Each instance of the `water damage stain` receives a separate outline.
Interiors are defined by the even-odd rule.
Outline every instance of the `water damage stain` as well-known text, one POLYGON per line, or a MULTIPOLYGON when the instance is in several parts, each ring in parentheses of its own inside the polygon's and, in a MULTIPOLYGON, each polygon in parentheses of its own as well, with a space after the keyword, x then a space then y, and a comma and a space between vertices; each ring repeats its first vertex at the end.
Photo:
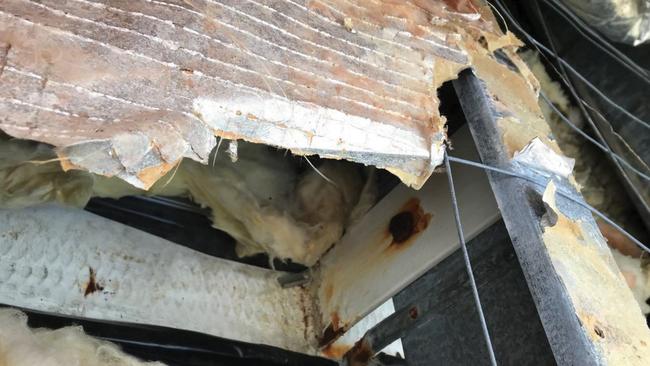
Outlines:
POLYGON ((331 314, 331 322, 324 331, 320 339, 319 346, 323 347, 328 345, 332 343, 333 341, 337 339, 346 331, 345 326, 341 326, 340 317, 336 311, 331 314))

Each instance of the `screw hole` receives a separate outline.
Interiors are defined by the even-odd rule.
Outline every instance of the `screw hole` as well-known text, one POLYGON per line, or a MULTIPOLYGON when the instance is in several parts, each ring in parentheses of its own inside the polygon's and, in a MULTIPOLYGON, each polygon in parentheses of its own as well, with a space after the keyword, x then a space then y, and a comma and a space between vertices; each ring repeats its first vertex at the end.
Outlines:
POLYGON ((594 332, 601 338, 605 338, 604 331, 600 328, 597 326, 594 327, 594 332))

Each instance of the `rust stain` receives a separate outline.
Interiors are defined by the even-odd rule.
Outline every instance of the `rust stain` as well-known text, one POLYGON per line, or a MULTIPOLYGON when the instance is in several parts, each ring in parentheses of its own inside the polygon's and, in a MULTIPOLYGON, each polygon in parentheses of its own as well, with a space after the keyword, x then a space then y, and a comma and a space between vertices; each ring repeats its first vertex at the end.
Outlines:
POLYGON ((351 345, 339 345, 331 344, 322 349, 321 352, 325 357, 332 359, 342 359, 343 357, 352 347, 351 345))
POLYGON ((89 279, 84 292, 84 297, 85 297, 98 291, 103 291, 104 287, 98 283, 96 279, 96 275, 94 269, 91 267, 89 267, 89 279))
POLYGON ((414 320, 418 318, 419 314, 417 307, 411 307, 413 308, 409 309, 409 317, 414 320))
POLYGON ((325 288, 325 302, 329 303, 333 295, 334 289, 332 284, 327 284, 325 288))
POLYGON ((330 324, 324 331, 319 342, 319 346, 325 346, 332 343, 335 340, 341 336, 345 331, 344 329, 340 328, 335 330, 333 326, 333 324, 330 324))
POLYGON ((309 325, 310 325, 308 312, 307 301, 306 297, 308 296, 305 289, 303 288, 302 287, 300 294, 300 299, 299 304, 301 311, 303 315, 303 319, 302 319, 304 327, 303 332, 303 336, 305 340, 308 340, 308 333, 309 325))
POLYGON ((574 221, 558 210, 555 204, 555 186, 550 183, 542 197, 546 205, 557 214, 558 218, 556 225, 544 227, 543 240, 555 268, 567 289, 579 320, 586 334, 592 343, 600 347, 604 361, 608 364, 625 365, 647 365, 643 360, 650 359, 650 350, 646 347, 636 347, 642 342, 649 343, 650 333, 642 313, 638 307, 632 293, 626 285, 625 280, 616 266, 601 238, 587 234, 588 226, 584 225, 578 220, 574 221))
POLYGON ((57 157, 59 160, 60 165, 63 171, 66 172, 70 170, 76 170, 80 169, 79 167, 72 163, 68 157, 60 151, 56 151, 57 157))
POLYGON ((346 356, 347 364, 350 366, 366 366, 372 357, 374 353, 371 346, 365 339, 361 339, 361 340, 357 342, 347 354, 346 356))
POLYGON ((331 344, 335 340, 341 336, 346 330, 346 326, 341 326, 340 317, 336 311, 330 314, 331 322, 324 331, 318 345, 322 347, 331 344))
POLYGON ((340 318, 337 312, 333 312, 331 315, 331 320, 334 332, 335 330, 336 332, 339 328, 340 330, 340 318))
POLYGON ((601 340, 605 338, 605 332, 603 327, 593 315, 585 313, 577 313, 578 317, 581 323, 585 329, 587 333, 593 341, 597 341, 601 340))
POLYGON ((387 228, 387 237, 390 237, 392 241, 388 248, 402 248, 408 246, 418 234, 426 230, 432 217, 431 213, 425 213, 418 198, 411 198, 400 210, 400 211, 391 218, 387 228))
POLYGON ((253 114, 249 113, 247 113, 246 118, 249 120, 254 120, 252 121, 258 120, 258 117, 253 114))

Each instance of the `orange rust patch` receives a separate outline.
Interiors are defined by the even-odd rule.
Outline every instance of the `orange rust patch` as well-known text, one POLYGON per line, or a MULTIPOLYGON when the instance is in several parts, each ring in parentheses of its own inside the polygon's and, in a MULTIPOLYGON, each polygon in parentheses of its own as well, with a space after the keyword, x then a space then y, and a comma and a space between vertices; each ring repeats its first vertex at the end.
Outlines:
POLYGON ((341 326, 340 321, 340 317, 336 311, 330 314, 331 322, 324 331, 320 340, 319 345, 322 346, 328 345, 341 336, 345 331, 346 326, 341 326))
POLYGON ((328 284, 325 288, 325 301, 328 302, 330 301, 333 295, 333 290, 334 292, 333 286, 332 284, 328 284))
POLYGON ((342 359, 343 357, 352 347, 351 345, 337 345, 331 344, 322 349, 321 351, 324 356, 331 359, 342 359))
POLYGON ((253 115, 255 114, 247 113, 246 118, 249 120, 254 120, 252 121, 258 120, 257 116, 253 115))
POLYGON ((336 331, 340 329, 340 318, 337 312, 335 312, 331 314, 331 323, 334 331, 336 331))
POLYGON ((86 297, 91 294, 98 291, 103 291, 104 287, 102 286, 97 282, 94 269, 91 267, 89 267, 89 280, 86 286, 84 293, 84 297, 86 297))
POLYGON ((598 341, 604 339, 606 335, 603 327, 597 319, 593 315, 579 312, 577 315, 579 319, 586 331, 590 338, 594 341, 598 341))
POLYGON ((373 351, 370 345, 366 341, 362 339, 354 345, 348 354, 346 358, 349 366, 364 366, 368 364, 373 355, 373 351))
POLYGON ((418 234, 426 230, 432 217, 431 213, 425 213, 418 198, 411 198, 401 209, 398 213, 391 218, 387 228, 387 236, 393 239, 388 248, 404 247, 411 243, 418 234))

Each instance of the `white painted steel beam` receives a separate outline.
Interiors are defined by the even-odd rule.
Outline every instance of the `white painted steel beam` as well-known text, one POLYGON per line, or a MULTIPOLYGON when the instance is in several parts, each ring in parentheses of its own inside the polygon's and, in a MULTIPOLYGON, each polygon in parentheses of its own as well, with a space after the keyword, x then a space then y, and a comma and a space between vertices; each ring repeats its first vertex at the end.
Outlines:
MULTIPOLYGON (((416 191, 401 185, 396 188, 380 202, 360 221, 348 229, 340 243, 324 256, 316 275, 317 307, 320 311, 321 321, 321 343, 327 345, 369 313, 455 250, 459 245, 446 176, 434 174, 420 191, 416 191), (390 229, 392 220, 394 226, 410 220, 421 227, 413 229, 413 236, 407 231, 394 233, 403 238, 395 238, 390 229)), ((454 174, 465 233, 468 240, 498 219, 500 215, 485 173, 477 169, 460 166, 454 169, 454 174)), ((478 157, 467 128, 463 127, 452 138, 455 155, 475 161, 478 157)), ((345 347, 350 340, 346 336, 333 345, 345 347)), ((378 318, 371 324, 363 324, 366 330, 384 318, 378 318)), ((393 230, 406 230, 398 227, 393 230)))
POLYGON ((20 210, 0 210, 0 303, 43 311, 90 318, 157 325, 195 331, 242 341, 266 344, 300 352, 313 353, 313 333, 308 314, 310 301, 304 289, 297 287, 282 289, 276 280, 280 273, 209 256, 154 236, 81 210, 55 207, 43 207, 20 210))

